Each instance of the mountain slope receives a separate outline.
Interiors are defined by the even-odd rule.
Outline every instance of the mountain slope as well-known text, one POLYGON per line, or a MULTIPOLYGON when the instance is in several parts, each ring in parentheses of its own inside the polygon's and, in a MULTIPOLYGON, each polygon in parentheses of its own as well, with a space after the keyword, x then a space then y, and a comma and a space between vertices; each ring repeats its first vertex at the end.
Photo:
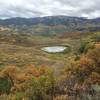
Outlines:
POLYGON ((100 18, 92 19, 87 19, 82 17, 78 17, 62 16, 48 16, 46 17, 27 18, 19 18, 21 17, 7 19, 3 20, 0 20, 0 26, 3 27, 10 27, 10 29, 14 29, 14 31, 15 33, 17 29, 17 33, 33 34, 51 35, 59 34, 63 34, 64 32, 64 34, 74 32, 74 33, 76 32, 80 32, 84 33, 89 32, 95 32, 100 31, 100 18))
POLYGON ((80 17, 76 17, 64 16, 47 16, 49 17, 44 17, 30 18, 21 18, 19 17, 13 18, 2 20, 0 20, 0 25, 13 25, 11 24, 16 25, 35 25, 39 24, 50 25, 73 25, 71 24, 75 25, 86 24, 87 23, 91 24, 95 23, 93 24, 97 23, 96 24, 100 23, 100 18, 94 19, 88 19, 80 17))

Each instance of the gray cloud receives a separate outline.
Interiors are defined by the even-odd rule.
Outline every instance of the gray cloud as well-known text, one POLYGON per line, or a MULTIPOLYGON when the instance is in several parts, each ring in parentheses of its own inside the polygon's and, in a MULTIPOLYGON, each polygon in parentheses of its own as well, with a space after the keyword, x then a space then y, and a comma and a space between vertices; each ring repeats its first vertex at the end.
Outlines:
POLYGON ((60 15, 73 16, 86 17, 91 18, 100 17, 100 8, 99 3, 100 5, 100 0, 82 0, 84 1, 80 0, 0 0, 0 18, 4 18, 17 17, 28 17, 26 18, 33 17, 38 17, 47 16, 60 15))

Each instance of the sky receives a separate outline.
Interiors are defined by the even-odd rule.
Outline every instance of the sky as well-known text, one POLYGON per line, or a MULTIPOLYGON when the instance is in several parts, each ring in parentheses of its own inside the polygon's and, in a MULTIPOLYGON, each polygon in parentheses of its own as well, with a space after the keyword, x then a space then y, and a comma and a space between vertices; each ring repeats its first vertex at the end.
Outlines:
POLYGON ((100 0, 0 0, 0 18, 2 19, 14 17, 26 17, 24 18, 37 17, 52 16, 61 15, 71 16, 82 17, 93 18, 100 17, 100 0))

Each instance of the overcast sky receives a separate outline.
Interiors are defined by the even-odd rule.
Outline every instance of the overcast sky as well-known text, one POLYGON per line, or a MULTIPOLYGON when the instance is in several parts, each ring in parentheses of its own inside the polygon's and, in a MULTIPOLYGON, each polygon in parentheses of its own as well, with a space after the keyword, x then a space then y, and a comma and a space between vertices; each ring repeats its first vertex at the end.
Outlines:
POLYGON ((84 17, 93 18, 100 17, 100 0, 0 0, 0 18, 4 18, 17 17, 27 17, 27 18, 31 17, 35 17, 50 16, 58 15, 75 16, 84 17))

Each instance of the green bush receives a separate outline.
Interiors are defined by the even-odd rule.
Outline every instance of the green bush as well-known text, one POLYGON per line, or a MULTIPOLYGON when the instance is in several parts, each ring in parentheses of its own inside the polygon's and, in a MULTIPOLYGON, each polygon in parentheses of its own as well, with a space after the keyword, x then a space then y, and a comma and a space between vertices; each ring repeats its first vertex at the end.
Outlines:
POLYGON ((3 93, 9 93, 12 86, 12 82, 11 81, 7 76, 2 76, 4 77, 0 77, 0 92, 3 93))
POLYGON ((24 96, 24 93, 22 92, 17 92, 16 95, 16 100, 22 100, 24 96))
POLYGON ((32 94, 28 97, 31 97, 32 100, 52 100, 52 99, 54 95, 54 87, 55 81, 54 76, 50 73, 51 74, 47 74, 39 77, 38 79, 34 77, 35 78, 32 78, 31 84, 30 88, 31 87, 29 91, 29 94, 32 94))

